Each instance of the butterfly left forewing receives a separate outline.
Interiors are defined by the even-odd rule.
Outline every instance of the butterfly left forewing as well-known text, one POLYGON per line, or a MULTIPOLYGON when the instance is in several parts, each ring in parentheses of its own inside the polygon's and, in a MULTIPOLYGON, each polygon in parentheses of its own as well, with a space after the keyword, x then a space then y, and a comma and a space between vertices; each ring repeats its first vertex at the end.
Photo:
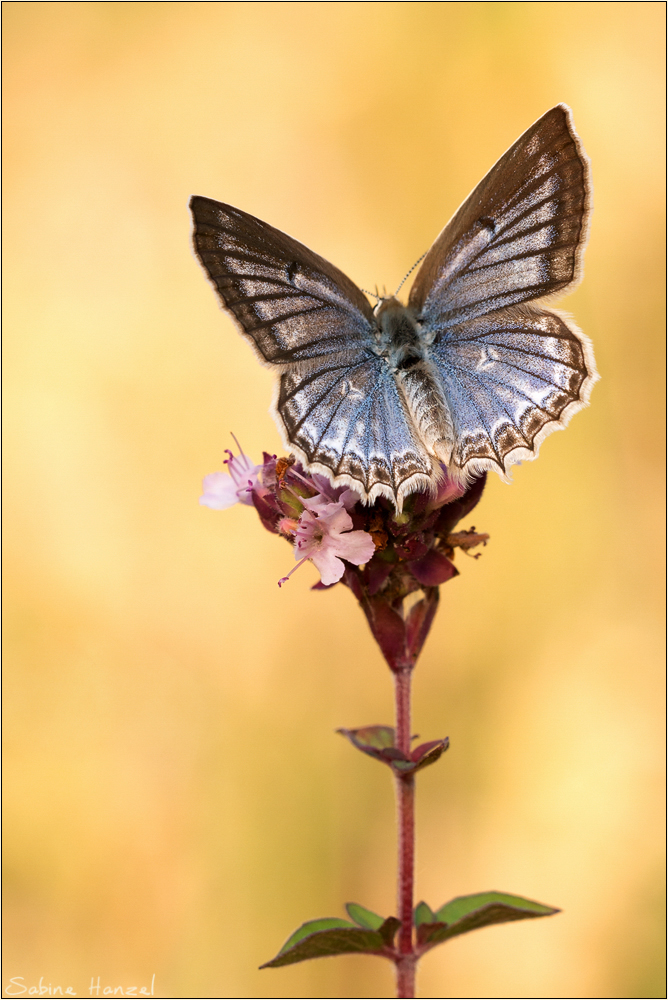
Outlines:
POLYGON ((273 411, 284 442, 310 470, 326 475, 336 484, 348 484, 370 502, 384 495, 400 508, 405 494, 431 485, 434 464, 414 426, 387 362, 376 351, 376 321, 366 297, 342 272, 297 241, 247 213, 207 198, 195 197, 190 201, 195 223, 194 238, 196 252, 226 308, 231 312, 262 362, 277 369, 280 375, 273 411))
POLYGON ((294 239, 243 211, 207 198, 196 196, 190 199, 194 222, 193 239, 196 253, 227 310, 233 314, 243 334, 253 347, 262 362, 272 367, 285 367, 341 352, 351 354, 368 343, 373 325, 372 309, 363 293, 341 271, 294 239))

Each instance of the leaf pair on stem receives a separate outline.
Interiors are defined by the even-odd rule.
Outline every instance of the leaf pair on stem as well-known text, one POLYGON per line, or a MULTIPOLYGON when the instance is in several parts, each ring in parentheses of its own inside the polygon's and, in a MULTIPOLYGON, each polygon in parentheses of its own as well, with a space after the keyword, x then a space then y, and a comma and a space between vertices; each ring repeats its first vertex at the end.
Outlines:
MULTIPOLYGON (((393 916, 385 918, 356 903, 347 903, 346 909, 353 922, 338 918, 324 918, 306 922, 290 936, 274 959, 264 964, 261 968, 276 968, 313 958, 360 952, 387 958, 395 962, 400 956, 394 947, 394 939, 401 922, 393 916)), ((482 927, 500 923, 552 915, 560 910, 518 896, 493 891, 455 898, 434 912, 424 901, 418 904, 413 914, 417 941, 415 951, 416 956, 421 956, 432 948, 454 937, 482 927)))

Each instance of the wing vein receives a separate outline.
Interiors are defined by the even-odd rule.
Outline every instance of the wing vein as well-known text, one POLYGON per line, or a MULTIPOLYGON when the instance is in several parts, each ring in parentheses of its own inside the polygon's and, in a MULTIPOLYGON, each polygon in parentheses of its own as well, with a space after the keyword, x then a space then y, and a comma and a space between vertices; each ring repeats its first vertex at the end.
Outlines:
MULTIPOLYGON (((286 314, 282 314, 274 318, 253 324, 248 326, 248 332, 270 328, 287 320, 319 311, 326 307, 324 305, 316 306, 312 309, 305 309, 286 314)), ((239 300, 235 305, 242 305, 244 300, 239 300)))
MULTIPOLYGON (((501 348, 507 350, 556 363, 575 372, 581 373, 582 369, 552 356, 548 354, 540 353, 519 347, 508 347, 508 345, 495 341, 483 340, 484 344, 501 348)), ((452 343, 457 345, 465 343, 478 343, 482 338, 472 338, 460 338, 452 343)), ((512 364, 509 362, 503 361, 504 364, 512 364)), ((518 366, 511 365, 513 368, 518 366)), ((542 335, 547 337, 548 335, 542 335)))
MULTIPOLYGON (((499 385, 518 393, 519 395, 530 403, 532 407, 540 410, 550 416, 549 411, 536 402, 521 389, 516 386, 510 386, 501 380, 490 375, 477 372, 473 372, 461 365, 454 365, 453 363, 452 368, 465 373, 470 377, 478 381, 484 379, 497 385, 499 385)), ((545 385, 557 389, 562 388, 537 376, 531 376, 536 378, 545 385)), ((515 366, 509 364, 508 366, 514 368, 518 371, 527 374, 524 370, 515 366)), ((573 393, 568 393, 571 397, 573 393)), ((556 419, 551 416, 550 419, 556 419)), ((560 390, 565 392, 567 390, 560 390)))

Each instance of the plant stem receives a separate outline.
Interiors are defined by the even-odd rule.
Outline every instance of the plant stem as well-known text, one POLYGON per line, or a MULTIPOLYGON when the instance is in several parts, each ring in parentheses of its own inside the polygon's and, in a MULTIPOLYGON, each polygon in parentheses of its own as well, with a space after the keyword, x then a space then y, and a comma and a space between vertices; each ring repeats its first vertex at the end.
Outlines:
MULTIPOLYGON (((416 958, 413 947, 413 912, 415 835, 414 804, 415 782, 414 775, 397 775, 396 780, 398 822, 398 917, 401 921, 398 937, 398 949, 400 957, 396 958, 397 980, 397 998, 413 998, 415 994, 415 978, 416 958)), ((411 750, 411 666, 394 672, 396 707, 396 747, 408 756, 411 750)))

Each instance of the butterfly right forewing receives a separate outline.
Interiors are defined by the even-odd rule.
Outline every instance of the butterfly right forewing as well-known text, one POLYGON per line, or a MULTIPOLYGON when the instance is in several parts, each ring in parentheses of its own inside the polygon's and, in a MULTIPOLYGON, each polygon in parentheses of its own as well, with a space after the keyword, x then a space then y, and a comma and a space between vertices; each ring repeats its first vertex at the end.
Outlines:
POLYGON ((443 327, 508 306, 555 295, 574 285, 581 275, 581 257, 587 238, 591 199, 589 162, 573 127, 570 109, 559 104, 530 127, 491 169, 458 210, 432 246, 420 268, 410 294, 409 303, 429 325, 443 327))

